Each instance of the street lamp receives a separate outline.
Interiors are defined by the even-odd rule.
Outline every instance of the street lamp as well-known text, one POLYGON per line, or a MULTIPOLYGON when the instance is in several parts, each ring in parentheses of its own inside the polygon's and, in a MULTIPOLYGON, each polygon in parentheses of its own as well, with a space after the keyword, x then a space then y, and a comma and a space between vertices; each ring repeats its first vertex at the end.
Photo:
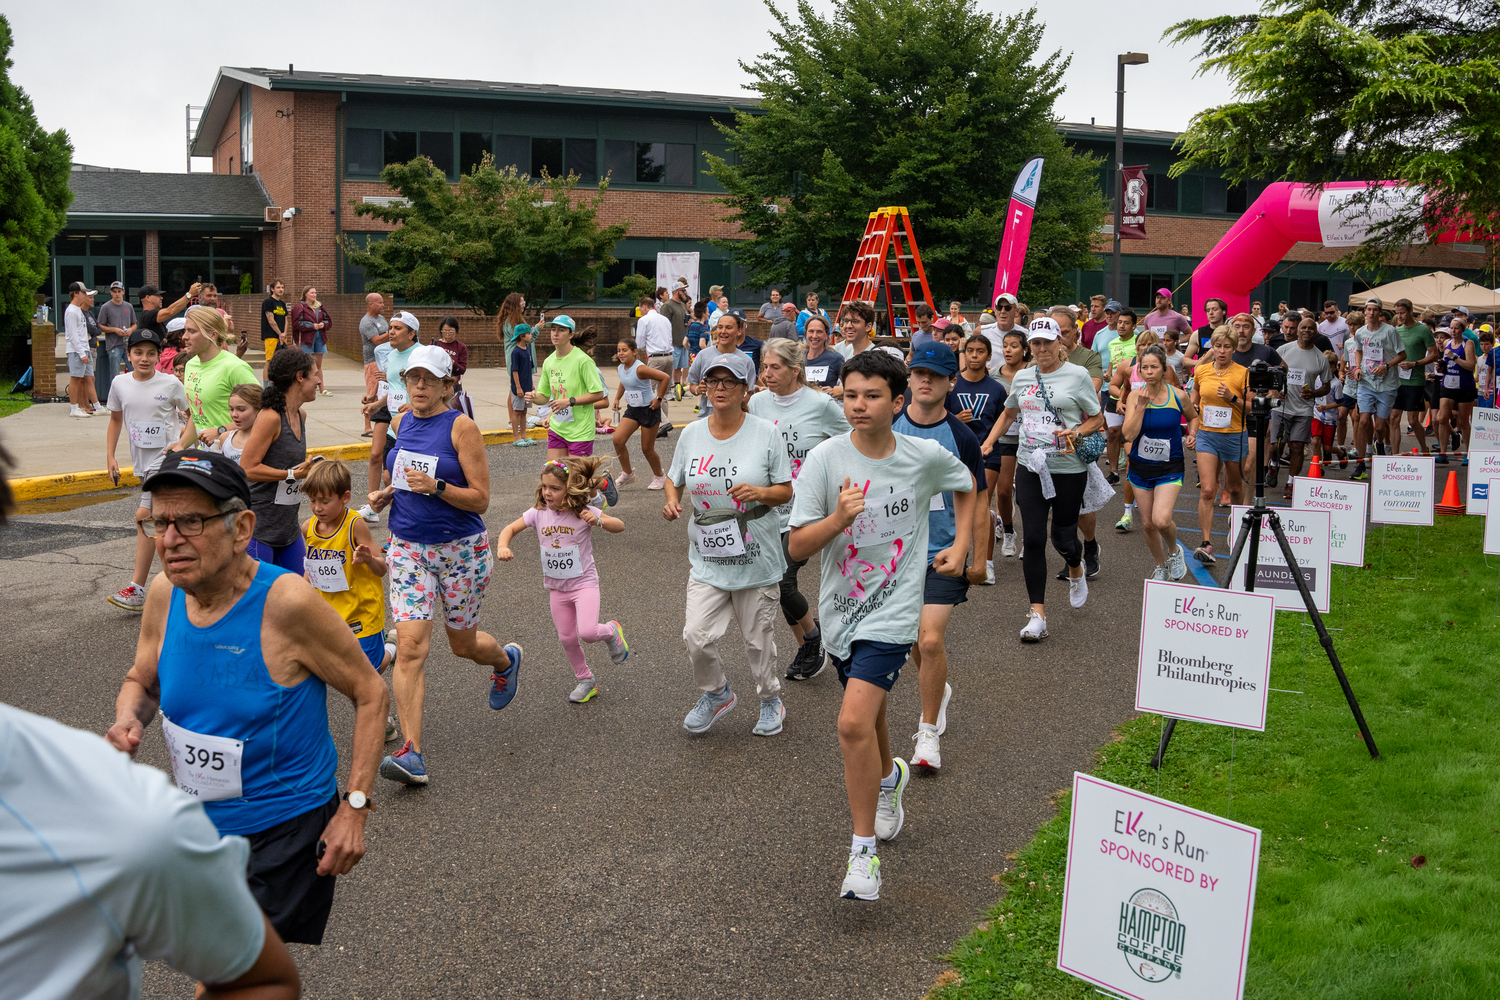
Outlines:
POLYGON ((1112 296, 1128 307, 1128 296, 1121 290, 1121 225, 1123 202, 1124 134, 1123 127, 1125 69, 1126 65, 1141 65, 1149 62, 1149 55, 1145 53, 1128 52, 1119 55, 1117 59, 1117 108, 1115 134, 1115 168, 1116 182, 1114 188, 1114 223, 1112 287, 1112 296))

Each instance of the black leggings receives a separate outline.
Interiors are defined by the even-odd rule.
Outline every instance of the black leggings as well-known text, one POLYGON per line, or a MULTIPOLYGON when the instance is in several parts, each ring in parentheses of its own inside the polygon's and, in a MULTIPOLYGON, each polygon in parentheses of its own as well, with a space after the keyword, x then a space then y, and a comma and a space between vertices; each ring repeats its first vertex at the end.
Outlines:
POLYGON ((784 532, 781 537, 786 565, 786 569, 780 583, 780 605, 784 616, 789 626, 798 624, 808 613, 810 608, 808 600, 798 589, 797 576, 799 570, 806 564, 807 560, 793 561, 789 554, 789 532, 784 532))
POLYGON ((1068 474, 1052 474, 1056 496, 1049 500, 1043 496, 1040 476, 1023 465, 1017 465, 1015 485, 1015 502, 1020 511, 1023 522, 1023 573, 1030 603, 1043 604, 1048 573, 1045 551, 1049 510, 1052 518, 1051 537, 1053 546, 1063 556, 1069 567, 1079 566, 1084 548, 1077 533, 1077 523, 1088 476, 1087 472, 1068 474))

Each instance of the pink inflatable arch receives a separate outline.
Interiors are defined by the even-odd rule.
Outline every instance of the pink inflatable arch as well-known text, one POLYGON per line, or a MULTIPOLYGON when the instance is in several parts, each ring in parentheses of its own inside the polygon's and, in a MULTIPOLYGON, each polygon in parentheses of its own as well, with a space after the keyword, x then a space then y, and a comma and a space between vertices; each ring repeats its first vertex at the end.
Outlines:
MULTIPOLYGON (((1311 185, 1292 182, 1272 182, 1194 270, 1192 278, 1192 316, 1204 317, 1206 300, 1221 297, 1228 305, 1230 315, 1249 311, 1249 296, 1296 243, 1303 241, 1335 246, 1354 246, 1363 240, 1363 219, 1339 217, 1333 208, 1350 192, 1369 189, 1371 182, 1337 182, 1326 184, 1320 192, 1311 185)), ((1433 238, 1437 243, 1468 239, 1451 230, 1433 238)), ((1382 187, 1405 188, 1399 181, 1372 182, 1382 187)), ((1416 192, 1404 188, 1408 193, 1391 197, 1421 197, 1416 192)))

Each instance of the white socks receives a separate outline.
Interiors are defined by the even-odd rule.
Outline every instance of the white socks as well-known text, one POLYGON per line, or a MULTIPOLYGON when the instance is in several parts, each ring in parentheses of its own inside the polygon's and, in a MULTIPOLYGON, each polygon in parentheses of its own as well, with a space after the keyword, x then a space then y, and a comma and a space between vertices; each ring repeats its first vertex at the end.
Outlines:
POLYGON ((855 835, 852 839, 850 851, 851 854, 859 854, 862 849, 867 849, 872 854, 876 853, 876 837, 862 837, 855 835))

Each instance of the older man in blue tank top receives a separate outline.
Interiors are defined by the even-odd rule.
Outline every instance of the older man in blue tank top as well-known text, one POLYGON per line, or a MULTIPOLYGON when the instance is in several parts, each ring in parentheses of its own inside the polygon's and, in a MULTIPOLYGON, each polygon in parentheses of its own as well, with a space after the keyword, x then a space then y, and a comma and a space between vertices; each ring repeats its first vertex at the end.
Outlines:
POLYGON ((176 785, 199 799, 220 834, 245 836, 251 845, 247 881, 256 900, 284 941, 319 944, 332 906, 335 876, 349 872, 365 853, 364 828, 372 804, 370 793, 381 752, 389 696, 346 624, 303 578, 246 554, 255 523, 247 480, 238 464, 214 452, 171 452, 149 481, 153 510, 140 526, 154 537, 165 571, 150 585, 134 664, 117 698, 116 721, 105 736, 117 748, 133 755, 158 711, 176 785), (337 753, 329 732, 326 699, 328 685, 347 696, 356 706, 349 788, 341 797, 336 785, 337 753))

